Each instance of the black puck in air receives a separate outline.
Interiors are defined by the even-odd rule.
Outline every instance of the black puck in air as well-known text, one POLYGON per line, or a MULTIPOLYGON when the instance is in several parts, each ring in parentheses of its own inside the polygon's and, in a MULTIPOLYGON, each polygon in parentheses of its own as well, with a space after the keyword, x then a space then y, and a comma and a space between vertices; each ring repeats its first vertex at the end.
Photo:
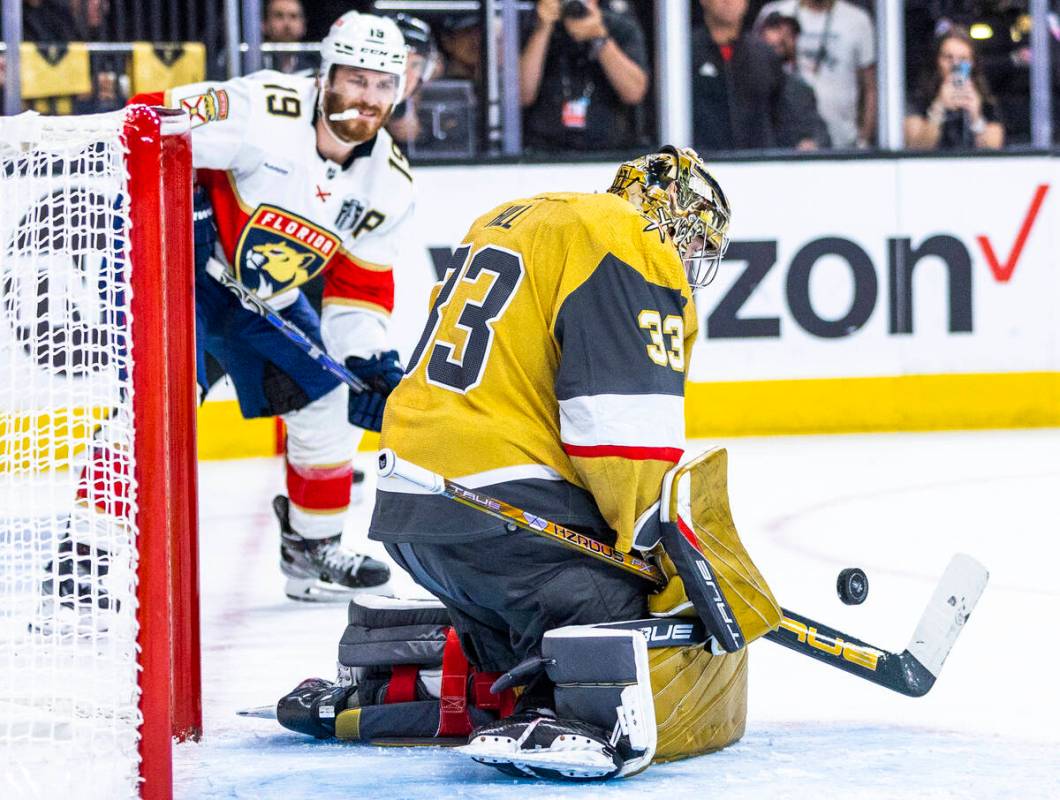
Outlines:
POLYGON ((866 573, 861 568, 847 568, 840 571, 837 580, 837 592, 842 602, 848 605, 858 605, 864 602, 868 595, 869 585, 866 573))

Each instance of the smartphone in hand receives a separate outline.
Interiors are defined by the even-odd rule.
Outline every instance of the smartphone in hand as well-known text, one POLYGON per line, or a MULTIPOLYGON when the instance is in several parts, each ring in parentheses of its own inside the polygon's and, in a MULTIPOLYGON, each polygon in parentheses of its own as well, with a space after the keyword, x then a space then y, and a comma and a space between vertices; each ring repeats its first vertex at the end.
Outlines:
POLYGON ((958 88, 963 87, 967 82, 970 76, 972 65, 970 61, 966 60, 960 60, 954 67, 951 73, 951 80, 954 86, 958 88))

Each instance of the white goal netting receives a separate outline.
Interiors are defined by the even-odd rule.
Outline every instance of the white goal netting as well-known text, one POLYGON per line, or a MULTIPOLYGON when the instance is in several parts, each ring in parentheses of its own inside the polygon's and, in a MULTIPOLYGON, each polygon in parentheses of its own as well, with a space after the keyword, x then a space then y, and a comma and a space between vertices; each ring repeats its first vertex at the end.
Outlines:
POLYGON ((73 118, 16 117, 0 119, 0 468, 0 797, 124 797, 137 795, 137 728, 139 721, 137 674, 135 482, 131 466, 134 430, 132 402, 128 248, 130 229, 122 114, 118 114, 73 118))

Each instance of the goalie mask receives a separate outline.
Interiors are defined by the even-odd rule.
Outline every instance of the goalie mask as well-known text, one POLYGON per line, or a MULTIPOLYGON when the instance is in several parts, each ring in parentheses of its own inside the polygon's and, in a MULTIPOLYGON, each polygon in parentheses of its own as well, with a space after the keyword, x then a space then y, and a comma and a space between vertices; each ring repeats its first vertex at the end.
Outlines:
POLYGON ((350 11, 335 22, 321 45, 321 68, 319 73, 318 111, 328 132, 344 146, 369 140, 387 121, 395 106, 403 99, 406 75, 407 48, 401 32, 392 19, 350 11))
POLYGON ((703 287, 713 279, 729 243, 730 206, 719 185, 696 152, 690 148, 677 149, 666 145, 657 153, 646 155, 621 165, 609 190, 632 203, 652 223, 646 230, 659 230, 668 234, 684 264, 689 283, 693 289, 703 287))

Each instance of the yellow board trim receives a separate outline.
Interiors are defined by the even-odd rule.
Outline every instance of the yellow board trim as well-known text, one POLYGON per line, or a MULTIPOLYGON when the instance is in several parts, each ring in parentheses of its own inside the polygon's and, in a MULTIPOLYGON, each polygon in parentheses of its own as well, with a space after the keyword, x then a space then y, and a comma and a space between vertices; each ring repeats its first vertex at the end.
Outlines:
MULTIPOLYGON (((198 452, 200 460, 208 460, 273 456, 278 453, 276 420, 272 418, 262 418, 250 420, 243 419, 236 400, 210 401, 200 406, 198 416, 198 452)), ((358 447, 359 452, 376 452, 379 447, 379 435, 373 432, 364 432, 358 447)))
POLYGON ((0 472, 24 473, 67 468, 73 459, 79 456, 91 440, 94 430, 109 415, 106 408, 75 408, 71 410, 59 410, 52 412, 0 412, 0 472))
POLYGON ((197 420, 198 438, 198 456, 200 460, 208 460, 272 456, 276 454, 276 421, 271 418, 243 419, 237 400, 207 402, 199 407, 197 420))
POLYGON ((686 385, 686 430, 689 438, 753 435, 1044 427, 1060 426, 1060 372, 916 375, 886 377, 696 383, 686 385))
MULTIPOLYGON (((898 376, 894 377, 700 383, 686 384, 686 427, 688 438, 864 432, 1060 427, 1060 372, 898 376)), ((236 400, 205 402, 198 411, 198 456, 203 460, 275 456, 277 452, 277 430, 274 418, 243 420, 236 400)), ((22 471, 66 465, 73 456, 57 438, 54 444, 44 437, 53 415, 43 413, 0 414, 0 466, 22 471)), ((82 445, 88 441, 93 426, 104 418, 105 410, 76 409, 68 418, 55 413, 56 420, 64 420, 82 445)), ((364 432, 358 447, 359 452, 373 452, 379 448, 379 434, 364 432)))

